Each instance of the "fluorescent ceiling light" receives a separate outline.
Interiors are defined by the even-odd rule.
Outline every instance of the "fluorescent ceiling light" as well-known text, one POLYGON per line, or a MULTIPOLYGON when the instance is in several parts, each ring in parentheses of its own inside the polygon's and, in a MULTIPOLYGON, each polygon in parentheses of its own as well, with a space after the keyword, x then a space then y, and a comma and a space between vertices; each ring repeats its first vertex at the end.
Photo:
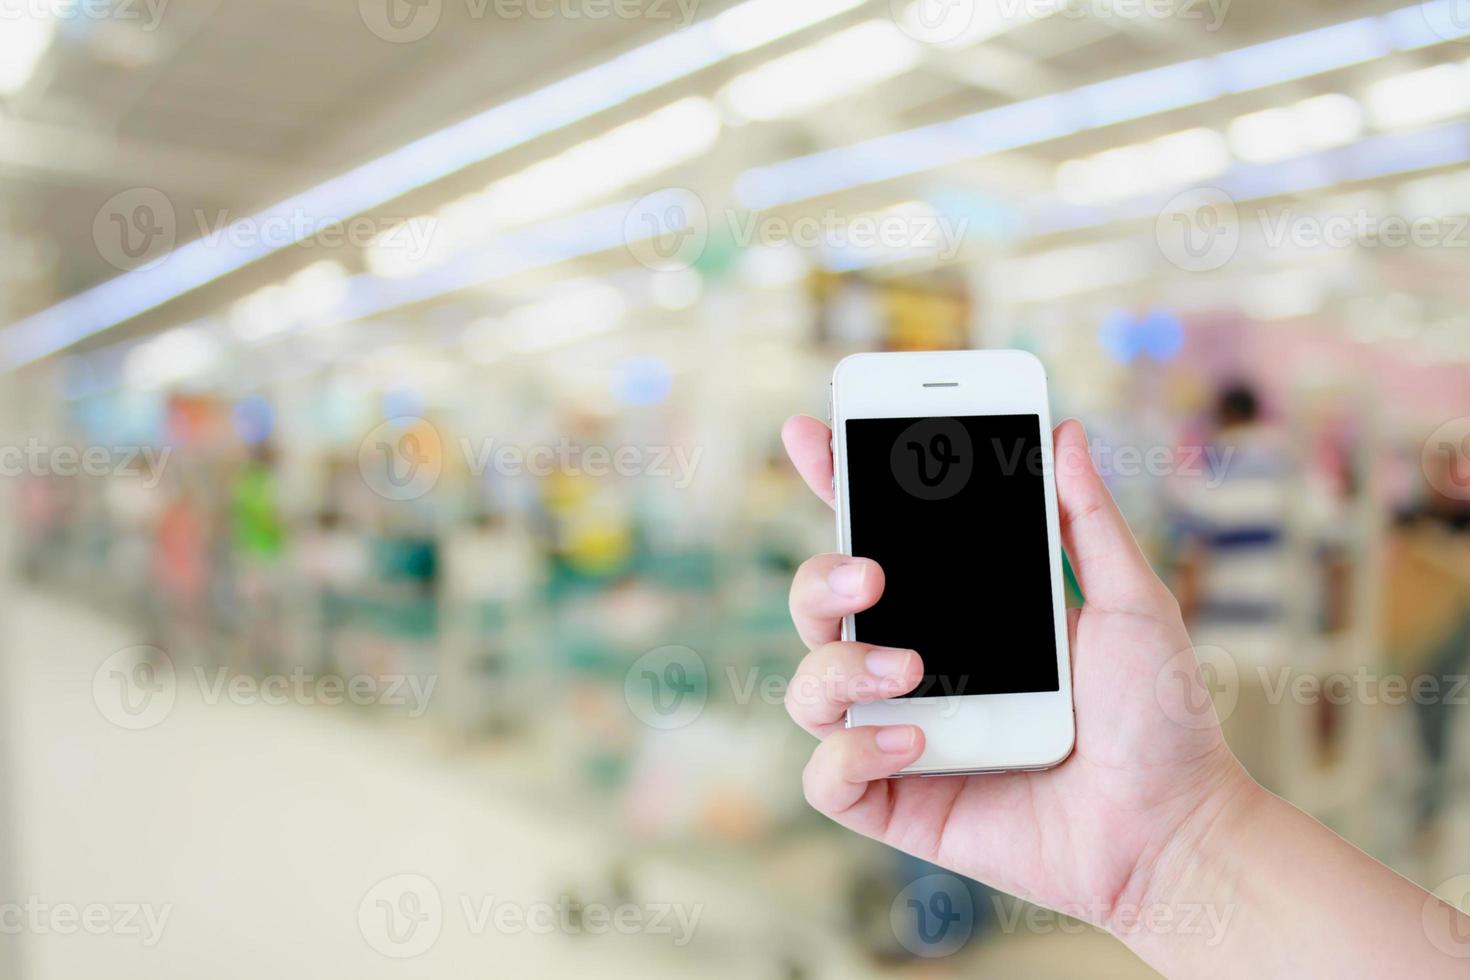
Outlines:
POLYGON ((1240 293, 1241 308, 1249 316, 1258 320, 1280 320, 1310 315, 1321 310, 1327 299, 1327 285, 1320 273, 1314 270, 1289 270, 1257 276, 1249 287, 1240 293))
POLYGON ((1264 163, 1298 156, 1305 149, 1305 142, 1297 128, 1290 112, 1281 106, 1240 116, 1231 122, 1228 129, 1229 144, 1234 154, 1242 160, 1253 163, 1264 163))
POLYGON ((348 295, 349 280, 345 267, 333 260, 320 260, 298 271, 282 283, 267 285, 243 297, 231 306, 226 319, 230 329, 238 339, 249 344, 258 343, 294 328, 328 319, 342 306, 348 295))
POLYGON ((1081 293, 1114 286, 1144 278, 1150 273, 1149 252, 1133 240, 1073 246, 994 263, 987 272, 987 293, 1002 302, 1017 303, 1048 300, 1057 296, 1081 293))
MULTIPOLYGON (((582 120, 775 39, 859 6, 863 0, 749 0, 715 17, 678 30, 597 65, 430 134, 238 222, 249 229, 291 221, 299 214, 312 215, 318 228, 331 226, 541 136, 582 120)), ((7 327, 0 336, 0 365, 16 366, 40 358, 139 315, 286 247, 287 243, 261 243, 255 234, 248 246, 195 241, 178 247, 159 265, 116 277, 7 327)), ((20 49, 15 26, 8 24, 0 35, 0 72, 18 76, 19 59, 2 56, 20 49)), ((0 0, 2 4, 26 4, 29 0, 0 0)), ((228 229, 219 239, 230 242, 228 229)))
POLYGON ((257 343, 284 332, 292 326, 293 322, 289 309, 286 288, 279 284, 273 284, 261 288, 241 298, 232 305, 227 315, 227 323, 237 338, 248 344, 257 343))
POLYGON ((932 169, 991 153, 1050 140, 1063 132, 1084 131, 1208 101, 1224 94, 1253 90, 1371 60, 1400 45, 1405 35, 1393 29, 1393 15, 1359 19, 1216 55, 1149 70, 927 126, 745 171, 737 180, 737 196, 746 207, 763 209, 932 169), (992 117, 1004 113, 1009 137, 1001 147, 982 138, 992 117))
POLYGON ((845 240, 826 243, 820 250, 819 261, 829 271, 843 272, 923 258, 929 259, 940 257, 952 259, 962 245, 964 223, 955 228, 944 225, 934 207, 926 202, 916 200, 899 203, 881 210, 854 216, 847 221, 845 240), (949 239, 951 232, 957 237, 949 239))
POLYGON ((0 97, 17 94, 31 79, 42 57, 50 47, 56 31, 55 21, 46 9, 46 5, 25 0, 0 0, 0 97))
POLYGON ((721 93, 721 100, 738 116, 747 120, 767 120, 795 115, 906 72, 919 63, 920 46, 887 20, 871 20, 835 34, 808 47, 769 62, 734 79, 721 93))
POLYGON ((1371 85, 1366 98, 1370 117, 1376 126, 1386 129, 1403 129, 1441 120, 1470 111, 1470 69, 1461 64, 1443 64, 1385 79, 1371 85))
POLYGON ((1253 163, 1267 163, 1292 158, 1309 151, 1325 149, 1350 143, 1361 136, 1363 125, 1362 107, 1353 99, 1343 94, 1329 94, 1308 99, 1288 106, 1274 108, 1237 117, 1228 127, 1230 148, 1239 159, 1253 163))
POLYGON ((1363 110, 1358 101, 1346 95, 1334 93, 1308 99, 1295 104, 1290 110, 1294 120, 1300 128, 1304 142, 1310 149, 1319 150, 1344 145, 1357 140, 1363 133, 1363 110))
POLYGON ((861 6, 866 0, 748 0, 716 16, 712 22, 715 40, 727 51, 737 53, 750 50, 861 6))
POLYGON ((435 229, 425 252, 419 256, 404 248, 399 229, 387 229, 367 252, 368 267, 377 275, 404 277, 490 242, 499 234, 586 206, 593 201, 701 155, 714 145, 721 128, 720 115, 708 99, 693 97, 674 102, 644 117, 614 129, 488 185, 483 191, 457 199, 419 222, 435 229))
POLYGON ((221 360, 220 345, 204 324, 200 323, 171 329, 134 347, 126 356, 123 370, 125 381, 129 386, 142 389, 164 388, 207 372, 217 367, 221 360))
POLYGON ((1382 18, 1366 17, 1223 53, 1213 59, 1228 91, 1237 92, 1252 90, 1330 71, 1382 57, 1393 49, 1391 34, 1382 18))
POLYGON ((620 325, 627 311, 627 302, 621 291, 607 284, 593 280, 585 280, 561 287, 550 298, 513 309, 504 317, 503 342, 508 351, 527 352, 543 350, 607 332, 620 325))
POLYGON ((1083 159, 1069 161, 1059 166, 1056 176, 1057 193, 1065 200, 1079 205, 1101 205, 1129 199, 1151 191, 1197 183, 1219 175, 1229 169, 1230 157, 1223 138, 1212 129, 1195 128, 1167 135, 1147 142, 1119 147, 1083 159))

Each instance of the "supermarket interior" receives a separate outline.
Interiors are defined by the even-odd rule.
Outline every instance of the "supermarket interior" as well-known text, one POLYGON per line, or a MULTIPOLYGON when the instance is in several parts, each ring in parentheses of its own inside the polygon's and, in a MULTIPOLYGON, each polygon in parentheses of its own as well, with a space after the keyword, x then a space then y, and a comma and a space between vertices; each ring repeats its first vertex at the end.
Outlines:
POLYGON ((1084 421, 1099 472, 1188 619, 1231 747, 1255 778, 1394 870, 1470 911, 1470 92, 1470 8, 1445 0, 0 0, 0 811, 0 978, 555 977, 1155 977, 1113 936, 849 833, 807 805, 801 774, 815 742, 786 715, 783 688, 804 651, 787 605, 793 571, 810 555, 836 550, 832 515, 786 460, 779 433, 791 414, 826 417, 833 366, 852 352, 1021 348, 1046 364, 1053 417, 1084 421), (937 887, 962 910, 963 935, 936 945, 899 913, 937 887))

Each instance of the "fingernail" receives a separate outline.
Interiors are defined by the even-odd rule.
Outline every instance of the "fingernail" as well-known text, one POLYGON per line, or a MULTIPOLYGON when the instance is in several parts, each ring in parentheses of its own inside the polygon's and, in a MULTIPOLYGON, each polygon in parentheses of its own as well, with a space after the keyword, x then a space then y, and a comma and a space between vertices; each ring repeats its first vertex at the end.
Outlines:
POLYGON ((834 593, 848 597, 856 597, 860 595, 868 564, 866 561, 857 560, 845 563, 837 567, 830 572, 828 578, 829 587, 834 593))
POLYGON ((916 736, 916 730, 913 726, 906 725, 880 728, 875 737, 876 746, 883 752, 895 754, 907 752, 912 749, 916 736))
POLYGON ((865 656, 865 665, 868 672, 877 677, 901 677, 907 673, 910 659, 915 654, 912 650, 893 648, 874 648, 865 656))

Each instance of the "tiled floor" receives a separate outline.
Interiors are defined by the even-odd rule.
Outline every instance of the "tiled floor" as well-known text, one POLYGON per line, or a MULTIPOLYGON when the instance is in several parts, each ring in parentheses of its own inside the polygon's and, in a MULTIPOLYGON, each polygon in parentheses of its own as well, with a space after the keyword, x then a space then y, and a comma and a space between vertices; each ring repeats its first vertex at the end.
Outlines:
MULTIPOLYGON (((120 980, 427 977, 607 977, 772 976, 775 968, 758 933, 715 955, 702 937, 679 949, 672 934, 570 936, 526 923, 497 926, 486 910, 506 905, 529 916, 567 887, 567 871, 599 860, 596 815, 549 815, 495 792, 475 762, 437 750, 391 725, 298 705, 206 703, 190 683, 180 684, 173 709, 154 727, 130 731, 106 719, 93 692, 94 675, 112 653, 137 641, 114 623, 53 597, 13 596, 4 619, 4 713, 10 726, 17 882, 27 924, 19 937, 0 933, 0 943, 19 943, 23 980, 120 980)), ((1013 937, 983 946, 961 971, 968 976, 1127 977, 1152 975, 1116 943, 1101 935, 1013 937)), ((815 972, 851 978, 868 972, 834 941, 815 972)), ((923 963, 901 975, 952 976, 961 963, 923 963)))

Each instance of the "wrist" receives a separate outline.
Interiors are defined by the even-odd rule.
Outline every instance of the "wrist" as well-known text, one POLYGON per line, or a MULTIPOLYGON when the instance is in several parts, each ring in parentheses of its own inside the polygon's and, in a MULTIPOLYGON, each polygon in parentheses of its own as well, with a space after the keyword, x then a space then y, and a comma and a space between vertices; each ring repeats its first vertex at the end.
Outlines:
POLYGON ((1165 829, 1141 856, 1128 885, 1115 901, 1105 928, 1156 967, 1172 958, 1166 950, 1185 942, 1214 947, 1223 942, 1238 901, 1237 879, 1238 851, 1243 828, 1271 806, 1274 796, 1258 785, 1222 743, 1214 758, 1202 767, 1198 784, 1179 804, 1177 811, 1163 821, 1165 829))

